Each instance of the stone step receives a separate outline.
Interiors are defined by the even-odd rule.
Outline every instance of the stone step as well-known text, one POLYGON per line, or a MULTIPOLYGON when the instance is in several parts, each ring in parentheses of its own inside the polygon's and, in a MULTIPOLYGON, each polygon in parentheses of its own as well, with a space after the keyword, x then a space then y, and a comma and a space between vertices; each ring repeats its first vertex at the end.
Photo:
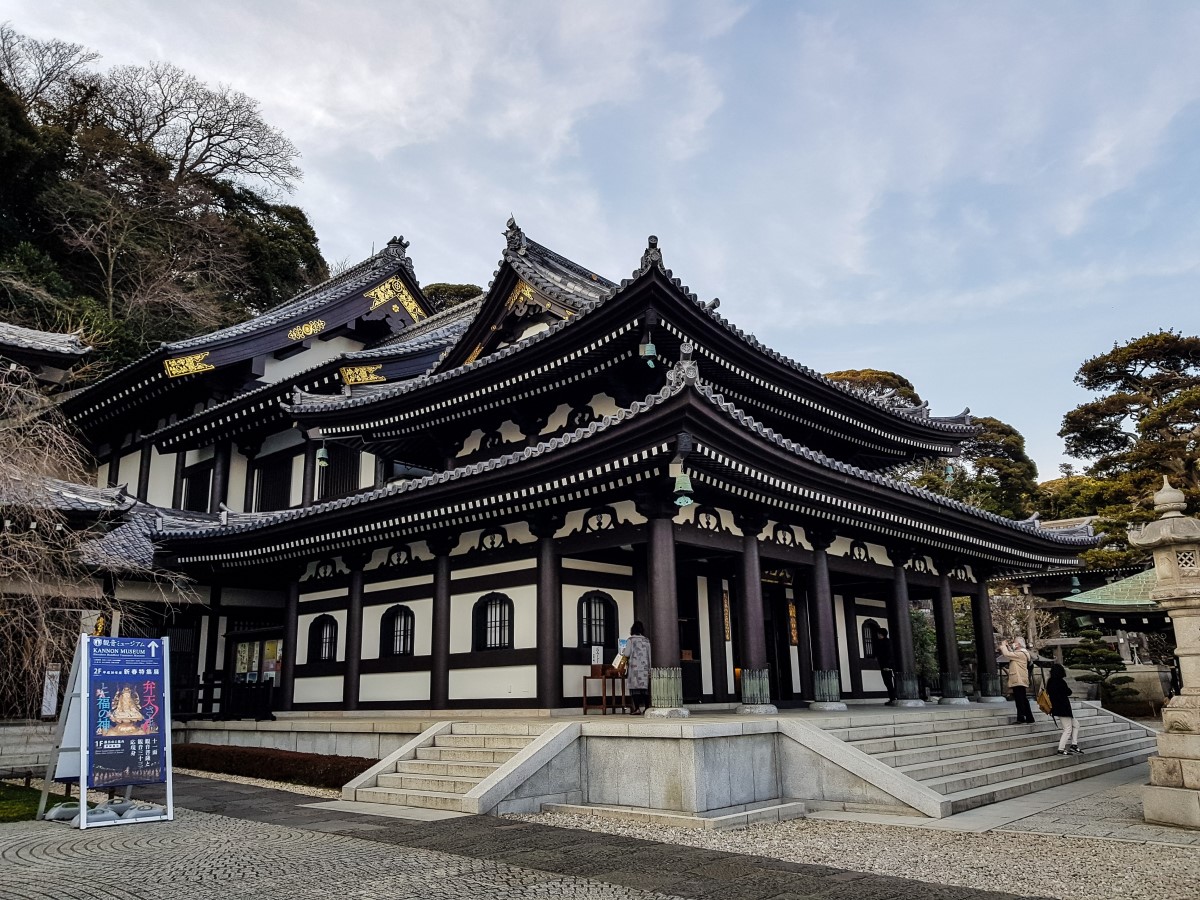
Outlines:
POLYGON ((464 794, 478 785, 483 777, 459 777, 432 775, 421 775, 398 772, 378 775, 378 787, 406 791, 428 791, 452 794, 464 794))
POLYGON ((484 763, 502 763, 516 755, 519 751, 515 749, 487 749, 471 748, 437 747, 420 747, 416 751, 416 756, 418 760, 475 762, 484 763))
POLYGON ((394 805, 462 812, 462 794, 422 790, 403 790, 383 788, 364 788, 356 791, 354 799, 363 802, 385 803, 394 805))
POLYGON ((985 805, 1019 797, 1041 790, 1069 783, 1125 767, 1139 764, 1155 754, 1155 747, 1151 748, 1133 750, 1117 756, 1088 759, 1087 755, 1079 757, 1061 757, 1065 760, 1077 760, 1074 765, 1040 775, 1016 778, 981 787, 969 789, 946 795, 946 800, 950 801, 952 815, 985 805))
POLYGON ((441 747, 520 750, 533 741, 536 737, 515 735, 459 734, 440 734, 434 737, 434 746, 441 747))
MULTIPOLYGON (((908 750, 871 754, 877 759, 903 771, 910 765, 933 764, 940 760, 946 760, 1008 750, 1017 750, 1046 743, 1048 736, 1061 734, 1059 729, 1052 728, 1022 733, 1011 733, 1001 738, 952 744, 908 750)), ((1081 721, 1080 736, 1081 740, 1095 736, 1117 733, 1130 730, 1126 723, 1110 721, 1100 724, 1085 724, 1081 721)))
MULTIPOLYGON (((917 780, 925 781, 934 778, 975 771, 996 766, 1016 764, 1055 755, 1057 751, 1057 736, 1060 732, 1031 735, 1016 746, 995 748, 967 745, 967 751, 977 748, 978 752, 895 766, 897 770, 917 780)), ((1080 729, 1079 746, 1085 750, 1093 750, 1136 737, 1143 737, 1144 733, 1120 724, 1111 724, 1094 729, 1080 729)))
MULTIPOLYGON (((832 735, 849 742, 871 739, 924 735, 935 732, 958 731, 1015 724, 1016 716, 1011 704, 1003 707, 973 710, 968 713, 957 715, 941 712, 934 718, 920 718, 897 715, 895 720, 847 726, 831 726, 824 729, 832 735)), ((1098 713, 1093 707, 1078 707, 1077 711, 1079 718, 1088 718, 1098 713)), ((1034 706, 1035 715, 1040 714, 1034 706)))
POLYGON ((451 735, 490 735, 497 736, 504 735, 531 736, 535 737, 545 732, 552 724, 525 722, 454 722, 451 728, 451 735))
POLYGON ((498 762, 468 762, 456 761, 411 760, 398 763, 396 769, 398 773, 406 774, 485 778, 495 772, 503 764, 498 762))
POLYGON ((1117 757, 1129 752, 1144 751, 1151 754, 1156 749, 1156 740, 1152 737, 1140 737, 1093 749, 1083 756, 1060 756, 1055 754, 1046 758, 1017 764, 986 767, 962 774, 932 778, 921 781, 924 785, 942 794, 951 794, 1017 779, 1040 775, 1060 769, 1069 769, 1080 759, 1100 760, 1110 757, 1117 757))
POLYGON ((987 727, 937 731, 927 731, 921 734, 868 740, 848 741, 851 746, 871 755, 889 752, 971 743, 1032 733, 1059 731, 1050 717, 1043 717, 1030 724, 1011 724, 987 727))

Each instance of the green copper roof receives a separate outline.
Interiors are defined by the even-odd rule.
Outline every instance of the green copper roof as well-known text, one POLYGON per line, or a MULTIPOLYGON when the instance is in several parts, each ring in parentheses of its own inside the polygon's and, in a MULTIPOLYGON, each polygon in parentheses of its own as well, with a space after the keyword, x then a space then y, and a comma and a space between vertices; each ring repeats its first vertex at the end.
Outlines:
POLYGON ((1158 605, 1150 598, 1150 593, 1156 586, 1156 575, 1154 569, 1149 569, 1130 577, 1075 595, 1063 598, 1068 606, 1083 605, 1091 607, 1097 606, 1118 608, 1123 607, 1151 608, 1158 605))

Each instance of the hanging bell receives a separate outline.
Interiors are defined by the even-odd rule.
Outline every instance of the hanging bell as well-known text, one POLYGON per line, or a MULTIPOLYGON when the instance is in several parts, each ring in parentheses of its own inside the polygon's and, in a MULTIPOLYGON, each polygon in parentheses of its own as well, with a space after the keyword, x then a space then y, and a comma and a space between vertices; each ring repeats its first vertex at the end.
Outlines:
POLYGON ((639 355, 651 369, 655 367, 655 360, 657 353, 654 343, 647 341, 639 345, 639 355))
POLYGON ((329 465, 329 451, 324 447, 322 447, 317 450, 315 458, 317 467, 324 468, 329 465))

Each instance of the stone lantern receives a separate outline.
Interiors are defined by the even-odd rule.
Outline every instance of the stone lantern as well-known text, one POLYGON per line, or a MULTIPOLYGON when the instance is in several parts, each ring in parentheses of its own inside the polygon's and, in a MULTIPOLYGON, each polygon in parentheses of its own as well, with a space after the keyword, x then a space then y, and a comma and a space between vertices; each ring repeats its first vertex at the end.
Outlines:
POLYGON ((1164 732, 1158 736, 1158 758, 1150 758, 1151 784, 1143 793, 1144 818, 1150 822, 1200 829, 1200 519, 1184 516, 1185 496, 1164 477, 1162 489, 1155 494, 1155 509, 1160 518, 1129 534, 1130 544, 1153 551, 1157 586, 1150 596, 1169 613, 1174 629, 1183 690, 1169 701, 1163 711, 1164 732))

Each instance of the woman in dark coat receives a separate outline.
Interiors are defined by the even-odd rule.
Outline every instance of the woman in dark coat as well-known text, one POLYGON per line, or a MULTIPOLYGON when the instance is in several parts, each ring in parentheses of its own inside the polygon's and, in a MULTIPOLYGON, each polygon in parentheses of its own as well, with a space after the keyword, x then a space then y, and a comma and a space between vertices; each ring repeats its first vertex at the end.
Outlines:
POLYGON ((1066 681, 1066 673, 1063 665, 1055 663, 1051 666, 1046 688, 1052 702, 1052 714, 1061 721, 1062 731, 1058 746, 1058 754, 1063 755, 1081 754, 1083 752, 1078 745, 1079 722, 1073 715, 1070 698, 1072 691, 1066 681))

